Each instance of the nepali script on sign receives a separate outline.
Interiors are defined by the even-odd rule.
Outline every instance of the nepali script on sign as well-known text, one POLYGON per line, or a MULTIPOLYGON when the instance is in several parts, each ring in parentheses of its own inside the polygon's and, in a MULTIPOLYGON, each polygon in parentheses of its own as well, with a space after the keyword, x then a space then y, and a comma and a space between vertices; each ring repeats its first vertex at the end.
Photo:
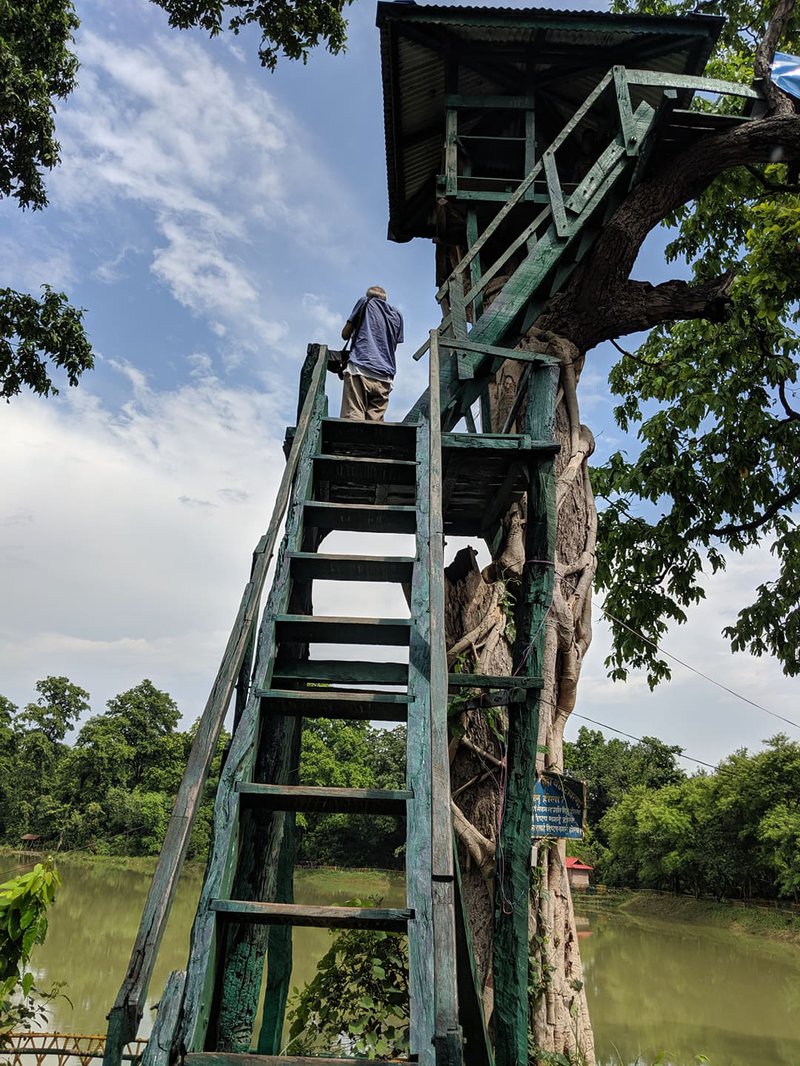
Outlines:
POLYGON ((583 837, 586 807, 586 782, 554 773, 543 773, 535 784, 533 796, 532 838, 554 837, 572 839, 579 839, 583 837))

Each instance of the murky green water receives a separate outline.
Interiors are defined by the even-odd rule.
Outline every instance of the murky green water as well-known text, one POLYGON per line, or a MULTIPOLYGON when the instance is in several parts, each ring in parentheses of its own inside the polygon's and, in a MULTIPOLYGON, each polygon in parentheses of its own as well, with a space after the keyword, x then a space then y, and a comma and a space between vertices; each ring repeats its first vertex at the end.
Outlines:
MULTIPOLYGON (((640 1058, 649 1063, 664 1050, 668 1066, 694 1066, 696 1054, 707 1054, 712 1066, 800 1066, 800 949, 699 926, 611 915, 590 920, 589 935, 581 939, 589 1001, 602 1066, 630 1066, 640 1058)), ((65 980, 73 1008, 63 1001, 56 1006, 51 1025, 60 1030, 87 1033, 105 1031, 105 1018, 123 976, 149 882, 147 874, 63 863, 59 864, 65 884, 54 909, 47 941, 34 958, 43 980, 65 980)), ((403 884, 398 876, 362 875, 355 890, 345 876, 300 871, 297 878, 297 901, 320 905, 342 903, 350 896, 378 893, 390 907, 404 904, 403 884)), ((185 967, 188 935, 200 886, 200 873, 192 871, 182 881, 152 984, 154 1003, 170 970, 185 967)), ((296 930, 294 984, 306 981, 331 940, 325 929, 296 930)), ((0 860, 0 881, 11 873, 11 860, 0 860)), ((149 1031, 149 1011, 142 1032, 149 1031)))

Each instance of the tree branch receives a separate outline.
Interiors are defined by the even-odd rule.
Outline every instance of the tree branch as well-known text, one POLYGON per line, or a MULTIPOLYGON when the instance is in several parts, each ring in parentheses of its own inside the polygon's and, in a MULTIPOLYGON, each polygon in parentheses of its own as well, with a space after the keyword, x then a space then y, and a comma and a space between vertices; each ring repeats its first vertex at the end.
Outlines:
POLYGON ((776 86, 772 82, 771 68, 778 42, 787 28, 795 7, 795 0, 777 0, 775 7, 763 37, 755 50, 753 86, 762 89, 768 101, 770 112, 776 114, 794 114, 794 104, 791 98, 776 86))
POLYGON ((787 415, 787 419, 783 420, 783 424, 788 421, 800 420, 800 413, 791 407, 786 397, 786 380, 781 380, 778 385, 779 397, 782 405, 787 415))
MULTIPOLYGON (((582 351, 599 340, 622 335, 625 331, 616 324, 620 300, 624 301, 630 293, 628 278, 645 238, 658 224, 684 204, 696 198, 723 172, 731 168, 800 157, 800 117, 792 114, 771 116, 742 123, 731 129, 707 135, 676 155, 660 169, 638 185, 603 228, 593 248, 583 261, 564 290, 550 300, 536 326, 571 339, 582 351)), ((646 314, 635 315, 633 328, 642 329, 661 321, 682 317, 683 303, 673 292, 668 313, 655 318, 646 314)), ((693 317, 704 317, 704 310, 695 307, 693 317)), ((666 295, 670 290, 657 286, 666 295)))

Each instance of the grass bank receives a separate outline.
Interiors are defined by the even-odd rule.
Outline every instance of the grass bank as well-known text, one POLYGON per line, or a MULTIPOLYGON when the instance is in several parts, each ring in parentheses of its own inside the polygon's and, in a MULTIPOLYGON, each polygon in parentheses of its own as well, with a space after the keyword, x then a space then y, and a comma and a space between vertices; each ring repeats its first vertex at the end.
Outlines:
POLYGON ((800 915, 782 911, 743 906, 734 902, 719 903, 706 899, 697 900, 691 897, 632 892, 620 902, 619 908, 622 912, 636 916, 658 918, 665 920, 710 925, 743 935, 753 935, 780 942, 800 945, 800 915))

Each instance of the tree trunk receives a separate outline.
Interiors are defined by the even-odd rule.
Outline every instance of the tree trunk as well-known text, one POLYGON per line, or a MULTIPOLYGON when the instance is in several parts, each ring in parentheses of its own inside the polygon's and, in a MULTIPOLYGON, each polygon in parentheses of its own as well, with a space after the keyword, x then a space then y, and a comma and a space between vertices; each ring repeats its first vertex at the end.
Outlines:
MULTIPOLYGON (((523 344, 559 357, 561 364, 556 430, 561 452, 556 462, 558 522, 555 592, 545 629, 544 685, 540 702, 538 769, 563 769, 563 730, 574 705, 582 660, 591 640, 591 587, 595 569, 596 513, 586 465, 594 444, 591 432, 580 424, 576 388, 584 358, 572 344, 552 334, 534 330, 523 344)), ((463 705, 451 746, 452 785, 466 905, 472 923, 479 977, 482 983, 487 1018, 491 1019, 492 1001, 491 969, 494 862, 501 815, 503 735, 508 725, 504 708, 483 708, 474 698, 463 705)), ((535 848, 532 874, 530 936, 532 977, 531 1028, 534 1046, 542 1051, 559 1052, 588 1066, 595 1063, 592 1032, 587 1008, 570 891, 566 875, 564 841, 535 848)), ((524 562, 524 505, 515 504, 505 519, 505 537, 499 556, 481 572, 476 565, 474 550, 464 549, 447 569, 447 637, 451 670, 499 675, 512 673, 509 627, 524 562)), ((521 363, 506 362, 490 390, 493 430, 502 430, 518 390, 524 386, 521 363)))

